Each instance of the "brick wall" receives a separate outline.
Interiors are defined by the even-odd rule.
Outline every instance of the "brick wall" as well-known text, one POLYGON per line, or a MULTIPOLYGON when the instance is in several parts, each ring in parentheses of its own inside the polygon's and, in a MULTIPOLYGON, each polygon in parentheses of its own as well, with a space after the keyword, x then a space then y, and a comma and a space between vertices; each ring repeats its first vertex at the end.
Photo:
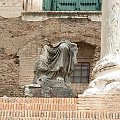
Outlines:
POLYGON ((119 120, 120 118, 120 103, 119 98, 120 100, 120 95, 118 94, 114 95, 116 94, 109 95, 111 94, 107 95, 104 95, 100 94, 102 95, 97 95, 87 96, 79 95, 78 102, 78 111, 84 111, 82 112, 86 115, 81 114, 81 117, 89 119, 89 118, 93 118, 99 120, 119 120))
MULTIPOLYGON (((2 17, 0 17, 0 24, 1 22, 0 29, 0 48, 4 48, 5 55, 8 56, 14 54, 15 54, 20 57, 19 58, 19 65, 15 67, 19 70, 18 78, 16 78, 16 83, 20 88, 24 85, 31 83, 33 79, 34 74, 33 74, 35 62, 39 55, 41 50, 41 46, 45 44, 45 40, 47 39, 52 42, 50 43, 55 43, 61 40, 62 39, 68 39, 73 42, 83 42, 88 43, 94 46, 96 46, 95 53, 93 60, 93 66, 98 59, 99 61, 99 48, 98 50, 100 43, 100 22, 93 22, 86 19, 50 19, 45 21, 39 22, 31 22, 23 21, 22 22, 21 17, 16 18, 12 18, 6 19, 2 17)), ((82 91, 82 88, 86 88, 89 85, 85 86, 80 85, 80 91, 82 91)), ((9 96, 7 92, 5 90, 4 94, 9 96)), ((0 81, 4 81, 4 79, 1 79, 0 81)), ((4 69, 8 69, 6 66, 4 69)), ((1 76, 4 73, 0 73, 1 76)), ((5 86, 1 86, 2 89, 5 86)), ((76 88, 76 84, 74 88, 76 88)), ((14 96, 16 96, 15 93, 14 96)))
POLYGON ((88 96, 84 96, 80 95, 79 98, 8 98, 6 97, 0 98, 0 119, 3 120, 48 120, 119 120, 120 118, 120 100, 119 102, 120 95, 100 95, 88 96))
POLYGON ((5 95, 10 97, 11 96, 23 96, 23 92, 22 94, 21 89, 19 85, 19 63, 18 56, 14 55, 9 55, 9 56, 4 54, 0 54, 0 96, 4 96, 5 95))
POLYGON ((82 94, 88 87, 89 83, 72 83, 72 87, 74 91, 76 94, 77 97, 79 95, 77 94, 82 94))

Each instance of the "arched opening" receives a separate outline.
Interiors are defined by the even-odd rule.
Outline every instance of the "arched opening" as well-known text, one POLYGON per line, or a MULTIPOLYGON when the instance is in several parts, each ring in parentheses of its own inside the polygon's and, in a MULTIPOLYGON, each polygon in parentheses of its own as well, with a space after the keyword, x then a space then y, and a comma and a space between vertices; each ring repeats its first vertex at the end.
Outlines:
POLYGON ((90 79, 91 79, 90 76, 90 75, 92 71, 92 59, 94 58, 95 48, 97 47, 90 44, 82 42, 79 43, 77 43, 78 47, 78 51, 77 58, 78 62, 75 66, 74 70, 70 78, 71 78, 72 87, 76 94, 77 97, 78 94, 82 94, 87 87, 88 87, 90 79))

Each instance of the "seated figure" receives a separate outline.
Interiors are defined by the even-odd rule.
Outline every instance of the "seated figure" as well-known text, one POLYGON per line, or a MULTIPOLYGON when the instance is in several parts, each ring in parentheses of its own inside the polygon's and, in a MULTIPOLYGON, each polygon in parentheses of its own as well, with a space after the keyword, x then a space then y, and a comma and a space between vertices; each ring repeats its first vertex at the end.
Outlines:
POLYGON ((71 87, 71 83, 69 77, 74 69, 74 64, 77 63, 76 56, 78 50, 77 47, 78 46, 74 43, 69 42, 71 41, 66 40, 62 40, 62 41, 54 45, 48 44, 43 47, 42 52, 37 61, 35 66, 35 70, 33 84, 29 85, 27 85, 25 89, 27 92, 26 96, 39 97, 75 97, 74 94, 74 93, 71 87))
POLYGON ((35 75, 33 83, 36 84, 40 84, 40 81, 49 80, 57 80, 55 79, 60 78, 64 79, 64 82, 68 83, 70 82, 69 77, 72 72, 74 69, 74 64, 77 63, 76 57, 77 51, 77 45, 75 43, 71 43, 71 42, 67 40, 64 40, 60 42, 52 46, 53 45, 45 45, 42 50, 42 53, 37 61, 36 65, 35 66, 35 75))

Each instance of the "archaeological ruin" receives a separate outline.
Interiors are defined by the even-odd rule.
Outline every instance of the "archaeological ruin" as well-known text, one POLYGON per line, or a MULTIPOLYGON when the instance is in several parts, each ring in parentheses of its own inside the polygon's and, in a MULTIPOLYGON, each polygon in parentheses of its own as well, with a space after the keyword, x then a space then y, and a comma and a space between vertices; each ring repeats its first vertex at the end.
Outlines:
POLYGON ((119 69, 120 61, 120 49, 119 44, 120 40, 120 23, 119 19, 120 15, 120 0, 1 0, 0 3, 0 120, 119 120, 120 118, 120 67, 119 69), (52 80, 58 80, 56 85, 52 80), (71 60, 75 61, 71 64, 71 60))

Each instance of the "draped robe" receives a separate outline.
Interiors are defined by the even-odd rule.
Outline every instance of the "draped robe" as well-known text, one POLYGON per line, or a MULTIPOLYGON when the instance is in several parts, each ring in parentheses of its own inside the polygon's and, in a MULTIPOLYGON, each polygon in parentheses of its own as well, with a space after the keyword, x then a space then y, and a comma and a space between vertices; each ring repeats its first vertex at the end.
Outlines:
POLYGON ((70 82, 69 77, 72 72, 74 69, 74 63, 76 63, 77 46, 75 43, 71 43, 71 42, 67 40, 63 40, 65 41, 62 41, 52 46, 47 45, 46 44, 42 50, 42 53, 36 63, 35 68, 35 74, 34 78, 33 83, 38 84, 39 84, 40 81, 47 80, 56 80, 58 77, 64 79, 64 82, 70 82))

